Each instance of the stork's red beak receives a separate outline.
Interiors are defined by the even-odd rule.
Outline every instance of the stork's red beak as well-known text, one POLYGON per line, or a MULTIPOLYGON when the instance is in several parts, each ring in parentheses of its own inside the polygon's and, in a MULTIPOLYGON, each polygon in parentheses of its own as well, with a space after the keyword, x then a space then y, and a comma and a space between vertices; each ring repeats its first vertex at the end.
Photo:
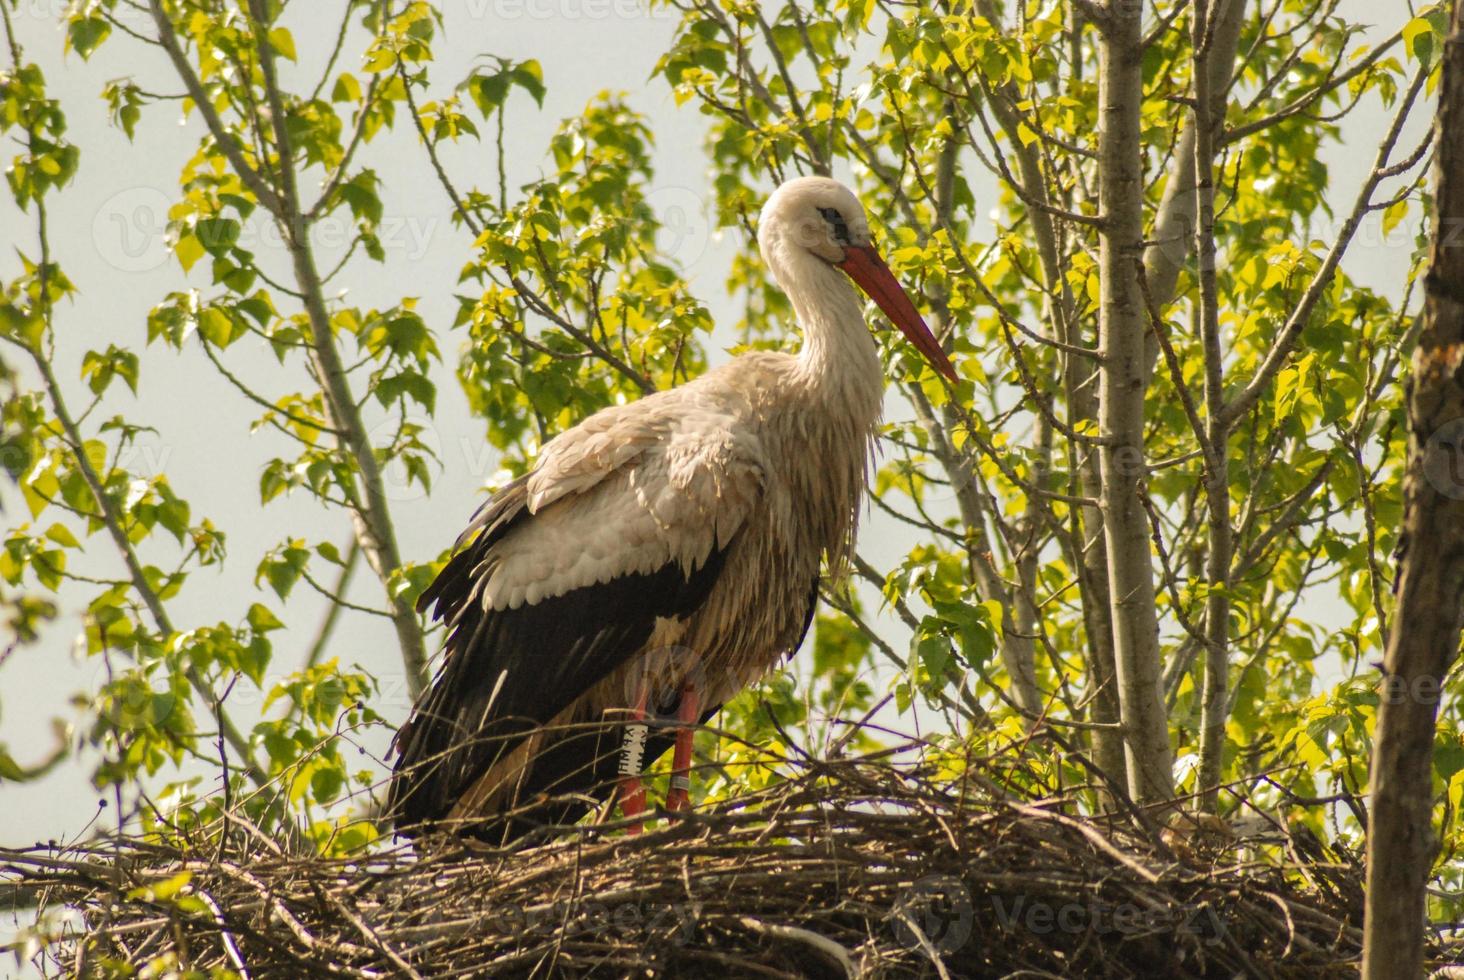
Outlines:
POLYGON ((879 307, 925 357, 937 371, 953 382, 958 380, 952 363, 883 259, 874 246, 846 246, 845 260, 838 265, 879 307))

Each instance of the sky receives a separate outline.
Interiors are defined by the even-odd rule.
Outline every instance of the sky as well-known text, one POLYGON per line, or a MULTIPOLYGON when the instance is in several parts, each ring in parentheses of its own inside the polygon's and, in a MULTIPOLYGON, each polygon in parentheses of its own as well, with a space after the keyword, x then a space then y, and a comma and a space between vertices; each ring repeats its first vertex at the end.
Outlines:
MULTIPOLYGON (((117 385, 100 411, 157 427, 157 434, 143 439, 125 465, 145 475, 166 470, 177 492, 192 502, 194 522, 206 516, 228 532, 231 560, 220 570, 198 570, 171 609, 177 623, 208 625, 258 599, 278 609, 273 593, 255 590, 253 563, 263 549, 289 536, 347 541, 347 521, 337 513, 322 527, 320 512, 306 496, 258 505, 259 468, 283 446, 270 433, 248 434, 258 409, 222 381, 194 345, 181 353, 145 344, 147 310, 171 290, 208 287, 206 262, 185 276, 172 258, 162 233, 181 167, 195 148, 202 125, 169 102, 146 108, 133 141, 109 124, 100 92, 107 81, 129 74, 151 91, 176 92, 180 85, 159 53, 116 34, 89 63, 62 53, 61 0, 21 0, 14 18, 27 58, 38 61, 67 113, 70 137, 82 151, 74 184, 49 198, 53 250, 81 293, 58 311, 57 366, 74 407, 86 403, 78 369, 83 351, 118 342, 142 355, 142 382, 136 398, 117 385)), ((508 118, 509 186, 538 177, 554 127, 603 90, 620 91, 652 121, 657 174, 650 200, 667 225, 664 242, 721 324, 737 318, 720 285, 741 237, 712 234, 704 207, 711 178, 700 146, 705 122, 692 103, 679 108, 652 69, 675 28, 674 12, 625 0, 462 0, 447 3, 433 74, 439 92, 468 73, 479 53, 541 60, 549 92, 541 110, 523 95, 511 102, 508 118)), ((383 178, 385 267, 355 258, 334 282, 363 308, 419 295, 421 314, 440 332, 445 364, 437 373, 440 408, 427 433, 443 462, 430 500, 394 471, 387 476, 401 552, 410 561, 434 555, 456 536, 498 467, 451 372, 458 339, 445 331, 457 307, 452 294, 471 239, 450 225, 449 208, 409 125, 370 143, 363 155, 383 178)), ((20 649, 0 673, 0 736, 25 763, 46 754, 52 744, 51 718, 76 718, 70 696, 98 685, 101 666, 73 650, 86 590, 62 592, 63 615, 39 644, 20 649)), ((94 758, 83 757, 30 784, 0 784, 0 844, 17 845, 75 835, 98 816, 98 795, 86 778, 94 758)), ((330 652, 377 675, 384 691, 376 707, 395 724, 410 706, 388 624, 374 616, 346 615, 330 652)), ((1347 124, 1347 147, 1330 156, 1336 209, 1349 206, 1387 122, 1379 106, 1366 105, 1347 124)), ((316 76, 334 37, 338 5, 295 3, 288 14, 301 64, 283 67, 286 83, 316 76)), ((1345 266, 1351 275, 1394 296, 1407 270, 1408 248, 1382 238, 1376 220, 1365 226, 1345 266)), ((282 610, 288 630, 276 634, 276 677, 300 662, 321 613, 321 600, 301 589, 282 610)), ((18 271, 17 248, 34 255, 33 223, 6 195, 0 203, 0 277, 18 271)), ((305 380, 282 371, 267 350, 230 350, 230 367, 274 394, 304 388, 305 380)), ((445 166, 461 183, 494 181, 491 148, 468 142, 443 150, 445 166)), ((877 564, 903 554, 907 544, 900 527, 876 516, 866 522, 861 550, 877 564)), ((1408 15, 1399 7, 1347 0, 1343 15, 1376 25, 1373 40, 1394 31, 1408 15)), ((265 225, 247 229, 264 264, 286 279, 289 263, 265 225)), ((330 267, 345 245, 348 227, 326 223, 320 232, 321 266, 330 267)), ((351 600, 380 607, 379 584, 363 567, 352 584, 351 600)), ((13 491, 2 496, 4 531, 30 516, 13 491)), ((89 567, 112 575, 116 562, 98 536, 89 567)), ((995 199, 990 180, 976 185, 978 201, 995 199)), ((156 552, 159 563, 177 554, 166 546, 156 552)), ((730 332, 720 332, 716 342, 731 346, 730 332)), ((899 645, 900 630, 890 621, 890 637, 899 645)))
MULTIPOLYGON (((71 187, 49 199, 52 249, 81 293, 58 313, 57 367, 75 406, 85 405, 78 369, 83 351, 116 342, 142 356, 142 382, 136 399, 122 388, 99 410, 157 427, 125 464, 143 475, 165 470, 178 493, 229 533, 230 558, 221 570, 199 570, 171 608, 177 623, 211 623, 243 611, 242 594, 278 607, 274 593, 254 593, 254 562, 264 549, 287 537, 348 541, 348 522, 338 513, 322 528, 319 509, 301 496, 259 507, 258 474, 268 458, 284 450, 283 439, 248 429, 260 411, 220 379, 195 346, 181 353, 145 344, 147 310, 171 290, 209 287, 205 262, 183 275, 162 236, 181 170, 202 132, 197 117, 183 121, 176 102, 145 109, 133 142, 109 124, 100 93, 106 81, 128 73, 151 92, 176 92, 180 85, 156 53, 116 34, 89 62, 61 54, 60 3, 23 0, 16 25, 28 57, 37 60, 67 112, 70 138, 82 148, 80 169, 71 187)), ((433 74, 443 91, 470 72, 479 52, 542 60, 549 89, 542 112, 525 96, 514 100, 508 113, 510 186, 539 177, 555 127, 604 90, 625 92, 656 121, 658 181, 650 202, 668 217, 668 244, 680 261, 697 269, 697 290, 714 296, 733 244, 712 242, 702 205, 707 178, 698 147, 703 121, 694 111, 677 111, 667 87, 649 80, 657 58, 671 37, 674 19, 623 0, 466 0, 447 4, 433 74)), ((385 474, 402 554, 416 561, 435 554, 456 536, 499 466, 451 373, 459 338, 447 336, 458 272, 470 252, 471 236, 452 228, 447 198, 430 177, 415 132, 408 126, 380 135, 362 154, 382 177, 384 267, 356 258, 335 280, 355 306, 387 305, 414 294, 425 319, 442 332, 444 364, 437 372, 439 411, 425 437, 443 460, 430 501, 397 470, 385 474)), ((99 661, 74 655, 85 590, 63 592, 64 614, 40 644, 18 651, 0 677, 0 735, 22 759, 35 759, 51 746, 51 717, 76 717, 68 698, 98 684, 99 661)), ((67 765, 36 783, 0 786, 0 841, 17 844, 77 833, 96 813, 98 797, 81 766, 67 765)), ((375 673, 384 687, 378 710, 398 724, 410 706, 389 627, 375 617, 346 615, 330 651, 375 673)), ((288 18, 300 58, 299 66, 281 65, 285 83, 318 75, 339 19, 335 4, 294 5, 288 18)), ((283 609, 288 631, 275 634, 279 674, 300 663, 324 602, 302 588, 283 609)), ((304 377, 289 377, 265 349, 230 349, 230 368, 274 394, 307 387, 304 377)), ((33 224, 8 198, 0 206, 0 275, 18 272, 17 247, 35 254, 33 224)), ((444 162, 460 183, 494 181, 491 149, 472 143, 443 149, 444 162)), ((245 230, 265 267, 288 279, 288 259, 268 224, 253 221, 245 230)), ((326 220, 317 238, 322 268, 332 267, 348 239, 349 227, 326 220)), ((380 608, 380 586, 363 566, 353 582, 352 601, 380 608)), ((29 515, 12 491, 1 519, 8 528, 29 515)), ((97 538, 97 567, 116 564, 97 538)))

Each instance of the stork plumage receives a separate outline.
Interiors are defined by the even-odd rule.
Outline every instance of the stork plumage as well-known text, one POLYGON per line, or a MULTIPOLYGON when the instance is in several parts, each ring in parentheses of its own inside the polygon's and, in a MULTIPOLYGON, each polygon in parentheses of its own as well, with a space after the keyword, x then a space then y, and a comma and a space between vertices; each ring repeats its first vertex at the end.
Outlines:
POLYGON ((396 828, 410 832, 427 821, 504 842, 538 826, 569 823, 613 796, 628 816, 643 810, 640 767, 676 743, 669 810, 686 805, 692 728, 799 645, 813 619, 822 565, 840 563, 852 541, 882 401, 882 369, 852 278, 941 373, 955 379, 949 359, 874 248, 864 210, 850 190, 831 178, 807 177, 787 181, 771 195, 761 213, 757 240, 766 265, 791 301, 804 336, 800 354, 749 352, 683 386, 601 411, 545 444, 532 471, 505 487, 479 509, 445 568, 420 598, 447 626, 444 661, 395 742, 399 754, 389 792, 389 809, 396 828), (646 726, 647 713, 675 719, 674 724, 646 726))

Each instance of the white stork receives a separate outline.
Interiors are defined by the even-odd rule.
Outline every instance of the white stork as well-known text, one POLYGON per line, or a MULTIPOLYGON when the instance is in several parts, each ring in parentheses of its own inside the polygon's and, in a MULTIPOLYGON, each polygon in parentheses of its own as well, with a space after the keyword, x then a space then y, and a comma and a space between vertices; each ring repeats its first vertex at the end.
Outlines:
POLYGON ((813 619, 822 562, 840 563, 851 546, 884 391, 881 365, 852 278, 942 375, 956 379, 945 353, 874 247, 865 213, 851 190, 831 178, 803 177, 781 184, 761 211, 758 238, 763 260, 794 306, 805 339, 800 354, 749 352, 681 387, 601 411, 545 444, 533 469, 486 501, 458 541, 456 553, 419 601, 447 625, 444 662, 394 742, 399 752, 389 792, 389 811, 397 829, 410 833, 428 823, 500 841, 516 839, 538 826, 567 824, 613 796, 627 818, 643 814, 642 760, 676 744, 668 810, 687 806, 693 727, 798 646, 813 619), (647 727, 649 712, 676 721, 647 727))

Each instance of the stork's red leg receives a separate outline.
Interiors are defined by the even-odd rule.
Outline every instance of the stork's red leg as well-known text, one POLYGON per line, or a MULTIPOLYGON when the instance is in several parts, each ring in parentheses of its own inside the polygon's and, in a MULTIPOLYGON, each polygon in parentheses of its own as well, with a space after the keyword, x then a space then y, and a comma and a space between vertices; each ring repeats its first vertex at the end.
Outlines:
MULTIPOLYGON (((641 779, 645 743, 648 735, 648 728, 644 721, 647 702, 647 682, 643 679, 640 685, 637 703, 630 713, 630 722, 625 728, 619 767, 619 799, 622 815, 627 818, 639 818, 645 811, 645 790, 641 779)), ((644 826, 637 820, 626 828, 628 834, 635 835, 640 834, 644 826)))
POLYGON ((672 774, 667 799, 667 809, 671 811, 686 809, 689 805, 690 772, 693 756, 694 727, 698 719, 700 707, 700 696, 693 683, 689 681, 682 688, 678 712, 679 727, 676 732, 672 774))

